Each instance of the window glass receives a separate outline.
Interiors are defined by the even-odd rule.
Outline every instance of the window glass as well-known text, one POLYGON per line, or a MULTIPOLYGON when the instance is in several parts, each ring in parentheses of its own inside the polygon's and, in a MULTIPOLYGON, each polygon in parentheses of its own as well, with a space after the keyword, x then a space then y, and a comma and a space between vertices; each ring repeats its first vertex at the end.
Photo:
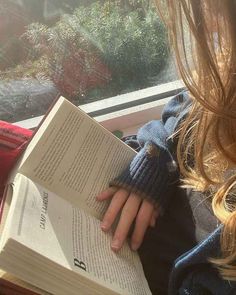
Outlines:
POLYGON ((73 0, 6 0, 1 3, 0 10, 0 119, 13 122, 44 114, 57 95, 61 94, 78 105, 148 87, 175 80, 177 77, 173 62, 170 56, 165 28, 155 11, 152 1, 138 0, 115 0, 111 1, 73 0))

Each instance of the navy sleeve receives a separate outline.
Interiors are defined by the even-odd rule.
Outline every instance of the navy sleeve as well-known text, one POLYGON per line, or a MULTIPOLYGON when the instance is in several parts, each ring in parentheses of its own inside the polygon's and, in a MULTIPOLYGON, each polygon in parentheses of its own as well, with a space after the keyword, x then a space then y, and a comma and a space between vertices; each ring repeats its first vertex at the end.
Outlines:
POLYGON ((171 137, 178 127, 180 122, 188 112, 191 104, 191 101, 186 91, 176 96, 164 107, 161 120, 152 121, 143 126, 138 132, 137 137, 138 144, 141 146, 141 149, 124 172, 109 184, 125 188, 131 192, 137 193, 142 197, 147 199, 164 210, 167 205, 169 200, 169 196, 173 190, 179 177, 178 168, 174 155, 176 147, 176 141, 171 137))
POLYGON ((219 271, 213 264, 209 262, 209 258, 218 258, 222 257, 220 242, 223 225, 221 224, 204 240, 203 240, 193 248, 183 254, 175 260, 169 279, 168 294, 171 295, 182 295, 186 294, 197 295, 201 294, 214 295, 231 295, 236 294, 236 282, 223 279, 220 275, 219 271))

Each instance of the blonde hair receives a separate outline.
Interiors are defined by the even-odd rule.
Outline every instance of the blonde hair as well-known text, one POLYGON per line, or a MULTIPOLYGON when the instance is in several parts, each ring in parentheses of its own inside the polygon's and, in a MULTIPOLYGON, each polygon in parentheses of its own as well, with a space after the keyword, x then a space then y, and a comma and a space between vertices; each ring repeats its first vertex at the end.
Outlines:
POLYGON ((192 108, 180 130, 177 152, 181 172, 184 178, 185 185, 191 186, 198 190, 211 192, 211 201, 214 214, 224 226, 221 236, 221 258, 210 259, 219 269, 224 279, 236 280, 236 169, 233 173, 232 167, 236 167, 236 0, 156 0, 157 7, 163 18, 169 30, 170 39, 173 47, 180 74, 190 93, 192 100, 192 108))

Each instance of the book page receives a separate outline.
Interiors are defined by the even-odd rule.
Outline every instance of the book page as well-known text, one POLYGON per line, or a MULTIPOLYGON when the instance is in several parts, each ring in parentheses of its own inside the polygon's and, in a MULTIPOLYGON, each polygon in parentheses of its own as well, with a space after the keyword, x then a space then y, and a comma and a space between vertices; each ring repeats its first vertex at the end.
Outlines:
POLYGON ((19 172, 77 206, 84 209, 91 214, 98 218, 102 216, 105 210, 104 203, 97 202, 95 198, 97 194, 107 187, 108 187, 109 181, 113 179, 123 171, 134 156, 135 152, 105 129, 83 112, 64 99, 62 97, 55 106, 56 112, 52 109, 54 115, 48 120, 46 119, 28 147, 20 165, 19 172))
MULTIPOLYGON (((98 220, 79 208, 75 208, 72 204, 52 193, 41 186, 37 185, 27 178, 22 175, 17 181, 15 190, 18 195, 13 211, 14 220, 12 218, 8 237, 17 241, 40 255, 51 260, 67 269, 71 270, 100 284, 115 291, 119 294, 126 294, 144 295, 150 293, 143 271, 141 263, 136 252, 131 251, 127 243, 123 248, 118 255, 111 251, 110 244, 112 236, 110 232, 106 234, 101 231, 98 220)), ((21 255, 25 256, 23 250, 21 255)))
POLYGON ((0 212, 0 237, 2 236, 4 225, 5 227, 6 219, 10 209, 10 205, 12 200, 13 190, 13 184, 9 184, 8 186, 7 184, 5 189, 4 196, 4 200, 1 201, 0 212))

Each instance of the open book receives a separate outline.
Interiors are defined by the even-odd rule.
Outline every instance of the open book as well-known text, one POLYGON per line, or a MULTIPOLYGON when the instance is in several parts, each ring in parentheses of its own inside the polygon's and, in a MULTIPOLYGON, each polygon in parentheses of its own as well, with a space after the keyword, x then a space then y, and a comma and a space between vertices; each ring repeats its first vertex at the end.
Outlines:
POLYGON ((110 246, 112 232, 103 233, 100 228, 100 221, 108 204, 96 202, 96 195, 108 186, 110 180, 120 174, 136 153, 83 112, 65 99, 61 97, 55 104, 34 136, 20 159, 10 180, 6 193, 1 224, 0 257, 0 268, 29 283, 49 293, 66 295, 73 294, 93 295, 100 294, 129 294, 140 295, 151 294, 137 253, 131 251, 127 243, 118 254, 111 251, 110 246))

